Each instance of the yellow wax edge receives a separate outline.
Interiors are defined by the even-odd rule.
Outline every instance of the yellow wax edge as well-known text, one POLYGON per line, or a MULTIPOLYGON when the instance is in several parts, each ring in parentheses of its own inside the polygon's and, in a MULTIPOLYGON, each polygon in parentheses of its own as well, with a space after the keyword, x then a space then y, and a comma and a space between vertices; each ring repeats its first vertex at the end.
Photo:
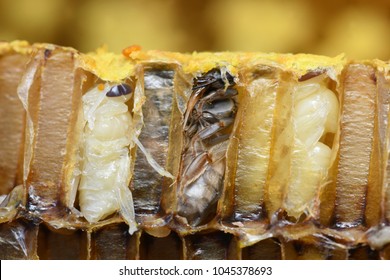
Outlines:
POLYGON ((7 53, 14 52, 22 54, 30 54, 32 50, 31 45, 26 41, 16 40, 18 41, 6 42, 0 42, 0 55, 2 55, 7 53))

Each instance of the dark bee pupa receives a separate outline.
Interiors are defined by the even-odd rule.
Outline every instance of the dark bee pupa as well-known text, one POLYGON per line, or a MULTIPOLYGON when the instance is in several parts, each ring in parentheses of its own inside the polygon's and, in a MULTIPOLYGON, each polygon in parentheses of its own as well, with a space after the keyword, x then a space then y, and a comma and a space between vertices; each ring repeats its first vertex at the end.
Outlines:
POLYGON ((107 97, 118 97, 124 95, 131 94, 132 92, 132 88, 127 84, 123 83, 114 86, 110 88, 108 92, 106 94, 107 97))
MULTIPOLYGON (((202 76, 196 79, 195 80, 194 84, 192 89, 194 90, 200 88, 207 87, 216 89, 221 88, 225 86, 225 82, 222 76, 221 71, 220 69, 213 69, 208 72, 202 76)), ((235 85, 234 78, 229 72, 226 72, 226 76, 225 76, 230 87, 235 85)))

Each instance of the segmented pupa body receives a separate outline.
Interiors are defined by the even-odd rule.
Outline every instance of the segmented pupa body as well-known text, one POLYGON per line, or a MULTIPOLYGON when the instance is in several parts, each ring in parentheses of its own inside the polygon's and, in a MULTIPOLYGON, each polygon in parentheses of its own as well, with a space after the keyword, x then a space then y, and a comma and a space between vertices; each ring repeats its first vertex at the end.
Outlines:
POLYGON ((83 97, 83 107, 85 123, 83 144, 83 164, 79 187, 79 202, 81 213, 91 223, 97 222, 119 210, 122 216, 129 225, 129 232, 133 233, 136 229, 135 217, 132 194, 129 188, 131 158, 129 149, 133 144, 133 127, 132 118, 126 103, 130 98, 132 91, 131 87, 126 84, 111 85, 107 84, 101 84, 88 91, 83 97))
POLYGON ((338 127, 338 117, 339 105, 338 100, 334 92, 327 88, 324 82, 325 76, 321 75, 314 78, 299 83, 295 88, 293 95, 293 107, 292 122, 295 137, 294 137, 291 172, 291 181, 286 196, 284 207, 289 215, 298 219, 301 214, 305 212, 307 216, 312 216, 311 210, 321 188, 328 173, 332 160, 332 149, 326 143, 325 138, 328 133, 335 135, 338 127))
POLYGON ((235 100, 237 93, 235 86, 234 78, 225 69, 213 69, 196 79, 193 87, 193 91, 187 104, 187 108, 184 117, 184 126, 185 146, 182 157, 181 170, 179 178, 178 209, 178 214, 186 219, 189 224, 193 226, 197 226, 208 222, 215 213, 218 200, 221 195, 226 162, 226 153, 232 126, 234 122, 237 105, 235 100))

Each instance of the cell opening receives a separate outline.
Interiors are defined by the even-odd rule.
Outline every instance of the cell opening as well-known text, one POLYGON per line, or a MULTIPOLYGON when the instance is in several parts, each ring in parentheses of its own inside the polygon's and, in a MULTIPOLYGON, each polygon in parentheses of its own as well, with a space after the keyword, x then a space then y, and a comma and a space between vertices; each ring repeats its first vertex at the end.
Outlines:
POLYGON ((380 256, 380 255, 379 251, 375 250, 372 250, 369 246, 365 245, 361 245, 349 250, 348 253, 348 259, 351 260, 378 260, 380 256))
POLYGON ((17 186, 23 184, 23 159, 25 131, 25 111, 22 104, 19 99, 17 89, 20 80, 24 72, 25 66, 29 57, 26 55, 15 53, 5 53, 0 56, 0 105, 0 129, 1 133, 0 142, 0 204, 11 191, 17 186))
POLYGON ((186 252, 185 259, 198 260, 214 260, 235 259, 239 259, 238 252, 238 246, 236 238, 232 235, 217 231, 219 232, 205 233, 200 233, 184 237, 185 244, 186 248, 186 252))
POLYGON ((35 259, 37 254, 36 250, 37 244, 37 237, 38 227, 32 223, 24 220, 20 220, 0 224, 0 260, 10 260, 35 259))
MULTIPOLYGON (((175 107, 175 99, 174 82, 175 70, 167 66, 163 68, 156 68, 152 66, 145 66, 144 73, 144 88, 145 102, 142 107, 143 125, 138 139, 153 158, 161 167, 165 168, 171 172, 169 165, 172 160, 169 156, 170 146, 171 121, 173 112, 175 107)), ((145 155, 138 147, 135 154, 134 172, 131 183, 133 190, 135 209, 138 215, 153 215, 162 214, 163 210, 161 206, 163 191, 171 185, 173 180, 162 175, 152 168, 145 155)))
POLYGON ((38 246, 37 251, 39 259, 46 260, 86 260, 89 254, 88 251, 88 240, 87 233, 82 230, 71 230, 63 229, 56 231, 52 230, 47 225, 42 224, 39 225, 38 238, 38 246))
POLYGON ((242 259, 245 260, 281 260, 282 258, 281 245, 279 240, 275 238, 271 238, 263 240, 262 240, 251 246, 243 248, 242 251, 242 259))
POLYGON ((176 233, 172 232, 166 237, 154 237, 144 232, 143 232, 140 239, 140 260, 175 260, 182 259, 182 254, 183 250, 182 245, 182 240, 176 233))
POLYGON ((337 247, 332 244, 327 244, 326 241, 313 240, 309 241, 301 240, 293 240, 295 241, 282 242, 282 253, 283 259, 290 260, 344 260, 348 258, 348 254, 347 250, 341 247, 337 247))
POLYGON ((108 225, 95 231, 91 233, 91 259, 102 260, 115 260, 136 259, 138 254, 138 248, 135 246, 137 242, 138 237, 136 234, 132 235, 129 234, 127 225, 123 223, 120 224, 108 225))

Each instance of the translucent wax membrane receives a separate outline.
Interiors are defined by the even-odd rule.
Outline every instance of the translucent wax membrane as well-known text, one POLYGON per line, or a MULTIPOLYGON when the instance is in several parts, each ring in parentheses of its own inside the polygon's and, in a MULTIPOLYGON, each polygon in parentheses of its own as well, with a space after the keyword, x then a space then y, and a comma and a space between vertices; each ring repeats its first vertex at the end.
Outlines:
POLYGON ((275 76, 270 77, 261 77, 251 81, 247 88, 247 93, 242 95, 237 114, 238 119, 236 132, 234 140, 237 140, 237 156, 233 158, 236 161, 234 185, 235 191, 235 219, 240 220, 254 220, 260 217, 264 200, 264 190, 267 180, 270 156, 270 151, 272 143, 272 129, 274 125, 274 115, 277 93, 278 89, 280 85, 275 76))

